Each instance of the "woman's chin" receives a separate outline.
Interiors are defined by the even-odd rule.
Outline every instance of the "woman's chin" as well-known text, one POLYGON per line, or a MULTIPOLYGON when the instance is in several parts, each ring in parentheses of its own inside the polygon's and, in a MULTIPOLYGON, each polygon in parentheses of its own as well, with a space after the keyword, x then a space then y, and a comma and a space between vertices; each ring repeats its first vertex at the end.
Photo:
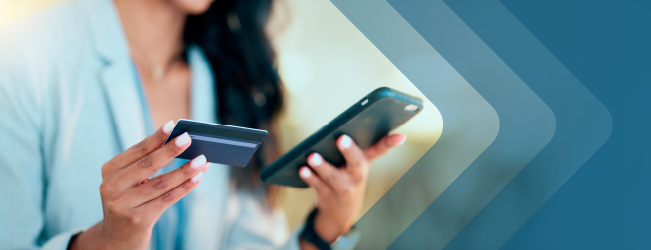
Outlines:
POLYGON ((215 0, 173 0, 172 2, 180 9, 181 9, 185 12, 192 15, 196 15, 201 14, 207 11, 213 2, 215 0))

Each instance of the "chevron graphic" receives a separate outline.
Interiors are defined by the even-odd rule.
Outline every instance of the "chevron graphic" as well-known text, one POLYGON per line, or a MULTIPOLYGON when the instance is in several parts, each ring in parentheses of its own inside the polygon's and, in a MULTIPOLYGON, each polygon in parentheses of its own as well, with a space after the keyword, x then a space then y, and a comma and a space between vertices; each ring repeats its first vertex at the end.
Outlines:
POLYGON ((342 13, 418 87, 440 110, 444 123, 442 137, 355 225, 363 230, 373 230, 373 235, 363 234, 359 248, 392 249, 416 248, 437 249, 493 249, 498 248, 588 159, 609 137, 613 122, 608 111, 499 1, 463 1, 451 3, 442 1, 354 1, 332 0, 342 13), (450 157, 449 152, 464 151, 463 147, 474 143, 472 136, 478 128, 463 124, 474 117, 487 117, 482 111, 465 109, 469 100, 446 98, 446 94, 454 83, 440 76, 446 65, 451 67, 478 93, 491 105, 499 119, 499 132, 492 143, 473 161, 463 161, 450 157), (426 183, 422 177, 431 177, 447 168, 466 169, 451 183, 426 183), (499 44, 490 38, 513 36, 511 44, 499 44), (431 193, 429 187, 449 184, 443 193, 431 193), (500 34, 484 32, 482 28, 500 26, 500 34), (401 204, 403 209, 386 209, 396 203, 401 204), (386 224, 390 220, 391 227, 378 230, 378 226, 386 224), (437 56, 441 56, 447 63, 436 63, 437 56), (467 111, 461 116, 457 113, 462 110, 467 111))

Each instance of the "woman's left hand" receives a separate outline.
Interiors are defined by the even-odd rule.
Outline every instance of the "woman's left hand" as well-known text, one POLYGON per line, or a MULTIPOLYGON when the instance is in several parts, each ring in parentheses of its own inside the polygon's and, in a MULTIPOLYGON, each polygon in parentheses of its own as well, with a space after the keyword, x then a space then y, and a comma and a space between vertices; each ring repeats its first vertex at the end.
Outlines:
POLYGON ((314 153, 308 156, 308 163, 311 168, 304 166, 300 168, 299 174, 306 183, 316 190, 318 212, 314 222, 315 232, 327 242, 334 242, 337 237, 345 233, 354 223, 356 217, 361 210, 368 176, 372 161, 385 154, 391 149, 404 143, 406 137, 400 133, 386 136, 366 150, 361 150, 349 136, 343 135, 337 139, 337 147, 344 157, 346 162, 343 166, 336 167, 325 161, 321 155, 314 153))

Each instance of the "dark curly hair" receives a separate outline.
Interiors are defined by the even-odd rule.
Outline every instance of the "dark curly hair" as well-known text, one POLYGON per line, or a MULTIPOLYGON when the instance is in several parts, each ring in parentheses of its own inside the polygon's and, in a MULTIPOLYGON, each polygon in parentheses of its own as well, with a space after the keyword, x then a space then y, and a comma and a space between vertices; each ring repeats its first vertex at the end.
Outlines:
POLYGON ((264 185, 258 176, 263 166, 278 155, 276 135, 273 124, 283 106, 283 94, 282 85, 277 72, 274 52, 265 31, 265 26, 268 20, 273 0, 216 0, 204 14, 188 16, 184 32, 185 45, 195 44, 202 48, 211 64, 216 86, 217 108, 217 116, 222 124, 228 124, 269 130, 269 134, 258 151, 253 157, 246 168, 233 168, 232 177, 238 187, 253 190, 264 190, 269 195, 270 188, 264 185))

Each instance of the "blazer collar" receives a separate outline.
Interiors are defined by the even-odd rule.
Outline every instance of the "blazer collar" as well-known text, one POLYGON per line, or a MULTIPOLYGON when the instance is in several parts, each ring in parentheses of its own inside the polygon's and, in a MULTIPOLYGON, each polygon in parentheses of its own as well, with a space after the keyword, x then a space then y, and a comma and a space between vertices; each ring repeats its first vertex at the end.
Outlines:
POLYGON ((94 46, 99 55, 107 62, 126 60, 130 60, 130 56, 126 39, 118 13, 113 1, 109 0, 79 0, 84 7, 84 11, 88 14, 89 26, 94 46))
POLYGON ((125 150, 146 137, 146 131, 143 110, 135 79, 137 74, 131 60, 126 39, 116 8, 111 0, 80 0, 88 17, 88 26, 93 45, 98 55, 104 63, 104 67, 98 72, 101 83, 105 93, 122 150, 125 150))

